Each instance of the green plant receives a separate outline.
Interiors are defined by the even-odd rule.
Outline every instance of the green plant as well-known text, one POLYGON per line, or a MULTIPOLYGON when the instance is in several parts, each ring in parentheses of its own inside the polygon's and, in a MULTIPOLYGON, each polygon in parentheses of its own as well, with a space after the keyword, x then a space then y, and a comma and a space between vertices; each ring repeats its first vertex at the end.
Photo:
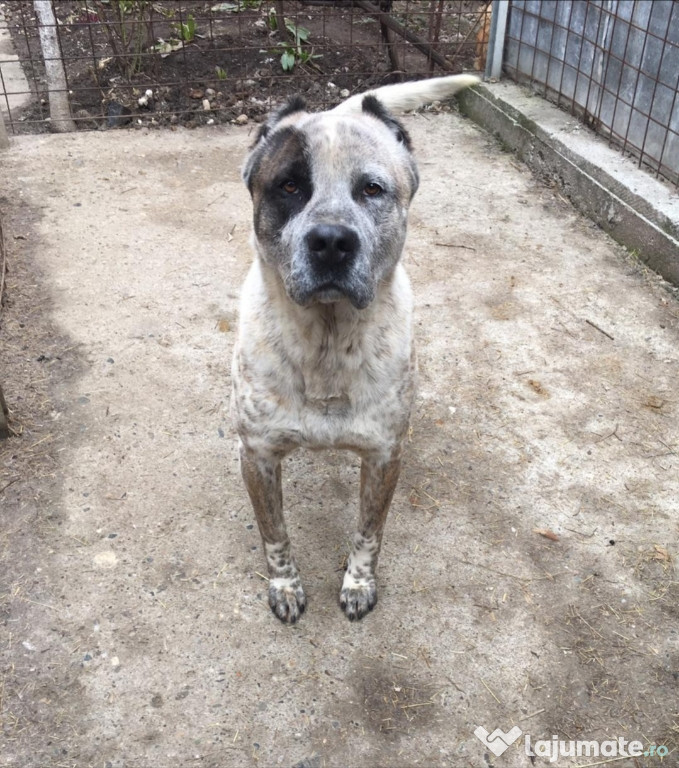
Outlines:
POLYGON ((313 54, 313 48, 305 48, 309 41, 310 31, 306 28, 298 25, 288 19, 285 19, 285 26, 287 30, 293 38, 295 42, 288 44, 282 44, 281 64, 283 71, 292 71, 296 63, 301 64, 305 64, 310 62, 314 59, 321 58, 321 55, 313 54))
POLYGON ((151 0, 80 0, 85 13, 89 14, 94 11, 102 22, 108 37, 115 64, 125 78, 130 79, 143 69, 143 53, 152 39, 151 35, 153 16, 158 5, 151 0))
POLYGON ((219 66, 215 66, 215 71, 218 80, 222 81, 227 79, 227 73, 225 69, 219 66))
POLYGON ((261 4, 261 0, 239 0, 239 2, 221 2, 211 7, 211 11, 214 12, 235 13, 240 11, 258 9, 261 4))
POLYGON ((172 27, 176 32, 181 41, 185 43, 189 43, 193 42, 196 36, 196 22, 194 17, 189 14, 187 18, 186 22, 180 22, 172 25, 172 27))

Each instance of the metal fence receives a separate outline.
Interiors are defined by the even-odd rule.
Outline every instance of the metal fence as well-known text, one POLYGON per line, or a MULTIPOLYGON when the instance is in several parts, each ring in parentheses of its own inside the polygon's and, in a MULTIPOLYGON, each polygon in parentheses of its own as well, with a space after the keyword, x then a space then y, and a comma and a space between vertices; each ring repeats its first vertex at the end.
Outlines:
MULTIPOLYGON (((239 0, 228 2, 192 0, 51 0, 58 43, 56 58, 63 64, 71 114, 79 128, 112 127, 133 123, 162 125, 177 122, 193 124, 262 118, 273 105, 293 93, 302 93, 313 107, 335 104, 350 92, 401 79, 411 79, 484 66, 487 2, 476 0, 239 0)), ((50 91, 38 20, 32 0, 15 0, 0 5, 0 35, 11 38, 12 56, 0 45, 0 104, 12 132, 48 130, 50 91), (19 66, 26 77, 23 82, 9 77, 10 68, 19 66)))
POLYGON ((505 50, 504 71, 517 81, 530 83, 539 92, 583 119, 590 126, 663 177, 679 185, 679 2, 666 0, 510 0, 505 50))

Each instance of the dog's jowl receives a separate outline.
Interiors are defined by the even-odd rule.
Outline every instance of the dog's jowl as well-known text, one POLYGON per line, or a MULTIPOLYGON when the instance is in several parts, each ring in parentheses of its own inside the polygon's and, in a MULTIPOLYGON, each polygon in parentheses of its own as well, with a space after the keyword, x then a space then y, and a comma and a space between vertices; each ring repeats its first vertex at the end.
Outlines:
POLYGON ((305 596, 285 526, 281 482, 281 459, 294 448, 346 448, 361 455, 359 518, 340 593, 340 604, 349 619, 361 619, 378 601, 375 574, 385 521, 398 477, 414 391, 415 361, 411 340, 412 294, 401 259, 406 233, 408 208, 419 181, 408 133, 392 113, 444 98, 477 81, 471 76, 455 76, 390 86, 350 99, 331 111, 311 114, 300 99, 292 99, 262 127, 242 173, 253 200, 255 258, 242 290, 239 333, 233 361, 233 410, 240 441, 241 469, 261 533, 269 571, 269 603, 282 621, 295 622, 305 608, 305 596))

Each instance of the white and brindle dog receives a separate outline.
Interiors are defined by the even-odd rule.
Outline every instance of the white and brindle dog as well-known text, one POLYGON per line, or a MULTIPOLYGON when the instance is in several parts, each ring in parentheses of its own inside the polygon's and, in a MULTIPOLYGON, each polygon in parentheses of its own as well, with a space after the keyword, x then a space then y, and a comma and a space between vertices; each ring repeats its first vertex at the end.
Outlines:
POLYGON ((359 524, 353 538, 339 601, 349 620, 361 619, 377 602, 375 574, 385 521, 398 477, 414 392, 416 365, 411 340, 412 292, 401 259, 406 233, 408 208, 419 183, 408 132, 392 114, 448 97, 479 80, 472 76, 460 75, 389 86, 355 96, 330 111, 309 114, 302 99, 293 98, 262 126, 242 173, 253 199, 255 258, 242 290, 239 333, 233 361, 233 409, 240 442, 241 469, 259 527, 268 564, 270 607, 282 621, 294 623, 305 609, 305 597, 285 526, 281 485, 281 459, 297 447, 350 449, 361 456, 359 524))

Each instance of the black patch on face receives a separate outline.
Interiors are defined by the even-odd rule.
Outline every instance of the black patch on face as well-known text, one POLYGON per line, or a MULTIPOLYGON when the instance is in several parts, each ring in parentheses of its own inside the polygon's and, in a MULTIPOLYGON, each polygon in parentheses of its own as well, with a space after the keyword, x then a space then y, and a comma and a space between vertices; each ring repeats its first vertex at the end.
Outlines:
POLYGON ((362 104, 363 112, 372 115, 380 120, 387 125, 394 134, 399 142, 403 144, 410 151, 412 151, 412 145, 410 137, 407 131, 400 121, 394 118, 378 98, 373 95, 368 95, 363 99, 362 104))
POLYGON ((249 164, 248 185, 254 201, 254 228, 259 239, 271 242, 277 240, 287 221, 301 211, 312 196, 311 170, 307 154, 306 142, 302 133, 292 126, 288 126, 275 131, 266 142, 255 150, 249 164))

